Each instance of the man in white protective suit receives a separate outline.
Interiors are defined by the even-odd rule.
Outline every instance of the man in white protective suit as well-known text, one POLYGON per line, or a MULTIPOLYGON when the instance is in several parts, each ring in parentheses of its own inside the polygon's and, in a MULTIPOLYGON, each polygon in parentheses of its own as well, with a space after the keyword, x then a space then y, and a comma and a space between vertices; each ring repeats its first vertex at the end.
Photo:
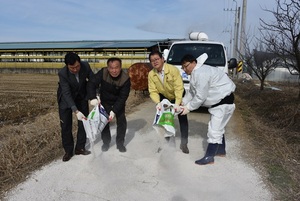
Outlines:
POLYGON ((200 106, 207 107, 211 116, 208 125, 207 141, 208 145, 205 156, 194 163, 201 165, 211 164, 214 163, 214 156, 226 156, 225 145, 225 127, 230 119, 235 109, 234 98, 234 92, 236 87, 234 83, 222 69, 204 64, 204 63, 207 58, 207 54, 205 53, 196 59, 193 55, 185 55, 181 61, 182 69, 189 75, 191 75, 190 84, 190 89, 188 93, 186 93, 182 101, 183 111, 181 115, 185 115, 191 111, 198 109, 200 106))

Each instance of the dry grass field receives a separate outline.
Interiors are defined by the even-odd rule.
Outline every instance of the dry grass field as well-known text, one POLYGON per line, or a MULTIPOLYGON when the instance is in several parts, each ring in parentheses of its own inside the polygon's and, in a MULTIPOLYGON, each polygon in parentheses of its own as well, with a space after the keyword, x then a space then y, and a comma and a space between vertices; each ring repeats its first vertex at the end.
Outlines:
POLYGON ((250 150, 247 149, 247 153, 243 153, 245 157, 256 167, 264 172, 265 178, 270 188, 275 195, 277 200, 283 200, 288 201, 295 200, 299 200, 300 184, 300 100, 297 99, 299 92, 299 84, 295 83, 268 83, 282 90, 273 90, 269 88, 260 91, 258 86, 253 82, 236 82, 237 86, 236 93, 236 105, 244 121, 245 128, 247 135, 247 139, 252 145, 250 150))
MULTIPOLYGON (((26 74, 0 74, 0 181, 0 198, 3 193, 24 180, 31 172, 56 159, 62 157, 63 151, 61 144, 59 121, 57 112, 56 93, 58 79, 56 75, 26 74)), ((236 99, 237 110, 244 121, 246 134, 245 140, 249 141, 251 149, 247 149, 247 153, 242 153, 247 160, 264 173, 267 182, 276 196, 276 200, 298 200, 300 193, 300 115, 299 100, 297 100, 299 85, 283 83, 271 83, 282 90, 278 91, 268 89, 261 91, 253 82, 237 82, 236 99)), ((127 114, 134 110, 134 106, 149 99, 147 94, 132 91, 127 102, 127 114)))

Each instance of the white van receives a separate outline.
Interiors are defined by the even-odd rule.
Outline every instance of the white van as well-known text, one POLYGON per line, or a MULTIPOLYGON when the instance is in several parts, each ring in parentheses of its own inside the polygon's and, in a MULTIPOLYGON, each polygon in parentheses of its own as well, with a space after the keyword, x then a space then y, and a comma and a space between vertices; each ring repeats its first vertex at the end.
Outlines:
MULTIPOLYGON (((190 54, 197 58, 203 53, 207 53, 208 57, 204 64, 206 64, 215 67, 221 68, 226 73, 228 73, 228 62, 225 49, 223 43, 219 42, 211 41, 208 40, 208 36, 202 32, 192 32, 189 36, 190 40, 178 41, 171 44, 170 49, 165 49, 163 53, 165 62, 171 64, 175 66, 180 70, 183 80, 185 89, 188 90, 189 88, 190 76, 185 73, 181 68, 181 60, 185 54, 190 54)), ((234 68, 233 66, 230 68, 234 68)))

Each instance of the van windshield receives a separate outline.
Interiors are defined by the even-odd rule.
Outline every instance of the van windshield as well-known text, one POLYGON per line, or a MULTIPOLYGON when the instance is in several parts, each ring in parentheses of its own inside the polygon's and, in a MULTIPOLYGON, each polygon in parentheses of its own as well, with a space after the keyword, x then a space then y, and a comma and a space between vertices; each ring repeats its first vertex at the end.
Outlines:
POLYGON ((208 54, 208 58, 205 63, 205 64, 213 66, 225 66, 225 62, 226 62, 224 50, 223 46, 219 44, 208 44, 190 43, 187 43, 183 44, 174 44, 170 50, 167 60, 167 63, 175 65, 181 65, 181 60, 184 55, 188 54, 192 54, 196 58, 200 56, 201 54, 206 53, 208 54))

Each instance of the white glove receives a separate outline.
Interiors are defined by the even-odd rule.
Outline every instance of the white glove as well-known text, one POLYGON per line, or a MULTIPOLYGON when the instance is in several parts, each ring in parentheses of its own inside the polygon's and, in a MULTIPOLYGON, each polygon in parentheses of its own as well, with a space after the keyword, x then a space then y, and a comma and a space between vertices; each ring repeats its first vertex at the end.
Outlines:
POLYGON ((92 99, 90 102, 91 105, 94 106, 99 105, 101 103, 100 98, 99 96, 96 96, 96 99, 92 99))
POLYGON ((109 122, 112 121, 115 116, 115 113, 112 111, 110 111, 109 118, 109 122))
POLYGON ((157 103, 156 105, 156 109, 160 111, 162 108, 162 104, 161 103, 157 103))
POLYGON ((180 106, 176 104, 173 105, 175 106, 173 106, 175 110, 176 113, 182 112, 180 111, 182 110, 180 106))
POLYGON ((186 107, 188 106, 183 106, 181 107, 183 111, 182 111, 181 115, 185 115, 189 113, 190 112, 188 108, 186 107))
POLYGON ((81 119, 86 119, 85 115, 79 111, 76 113, 76 115, 78 120, 81 121, 83 120, 81 119))

